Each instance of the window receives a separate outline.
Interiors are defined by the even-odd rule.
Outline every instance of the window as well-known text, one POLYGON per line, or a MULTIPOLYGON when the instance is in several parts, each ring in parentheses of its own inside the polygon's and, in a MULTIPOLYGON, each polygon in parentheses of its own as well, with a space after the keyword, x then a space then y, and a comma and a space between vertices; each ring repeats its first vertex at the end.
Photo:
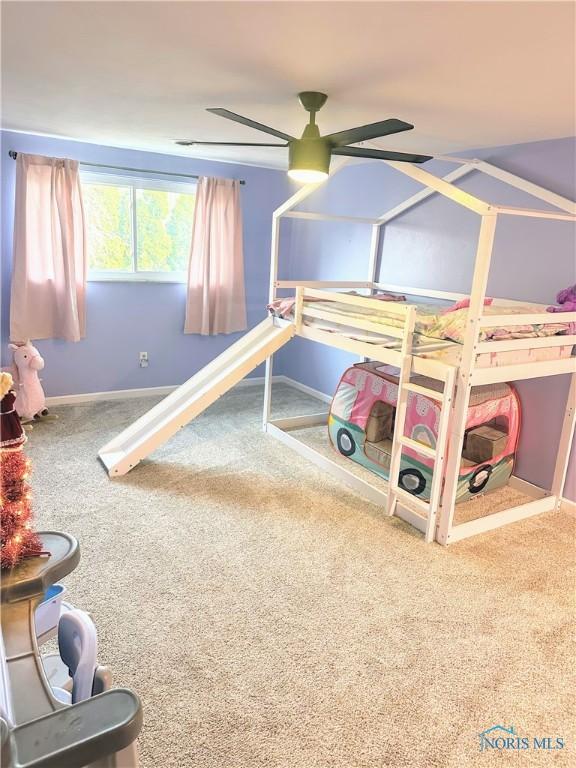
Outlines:
POLYGON ((186 280, 191 239, 196 187, 192 184, 88 173, 82 173, 82 190, 86 221, 89 269, 88 280, 140 280, 178 282, 186 280))

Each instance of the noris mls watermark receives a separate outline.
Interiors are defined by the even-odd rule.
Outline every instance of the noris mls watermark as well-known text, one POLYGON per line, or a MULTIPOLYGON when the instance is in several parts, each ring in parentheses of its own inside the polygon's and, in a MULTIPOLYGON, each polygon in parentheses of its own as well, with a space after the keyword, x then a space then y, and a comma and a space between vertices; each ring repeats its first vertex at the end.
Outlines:
POLYGON ((558 736, 522 736, 518 734, 514 726, 506 726, 497 724, 490 727, 478 734, 480 751, 500 751, 504 750, 517 751, 528 750, 551 751, 564 749, 565 745, 565 738, 558 736))

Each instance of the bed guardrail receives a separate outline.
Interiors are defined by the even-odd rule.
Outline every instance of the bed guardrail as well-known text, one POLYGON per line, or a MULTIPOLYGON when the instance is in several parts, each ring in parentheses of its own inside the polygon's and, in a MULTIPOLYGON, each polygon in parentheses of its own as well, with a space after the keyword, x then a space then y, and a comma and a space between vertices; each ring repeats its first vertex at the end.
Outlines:
MULTIPOLYGON (((573 349, 576 344, 576 334, 566 333, 547 336, 541 336, 495 340, 477 341, 474 348, 475 364, 472 374, 472 382, 477 385, 502 381, 510 381, 576 372, 576 359, 573 355, 573 349), (506 361, 488 365, 486 361, 495 353, 506 353, 506 361), (547 352, 553 353, 547 357, 547 352), (485 362, 480 362, 483 357, 485 362)), ((479 319, 478 330, 503 326, 507 328, 524 325, 550 325, 576 323, 576 312, 554 313, 542 312, 525 314, 482 315, 479 319)))
POLYGON ((297 334, 314 341, 336 347, 355 354, 400 367, 404 356, 412 348, 416 314, 415 306, 391 302, 377 302, 368 296, 354 295, 310 287, 298 283, 296 287, 296 300, 294 310, 294 320, 297 334), (344 304, 353 308, 368 310, 372 316, 377 315, 382 320, 372 320, 352 313, 339 316, 317 305, 309 306, 308 301, 344 304), (371 332, 381 337, 391 337, 398 340, 393 349, 384 346, 350 338, 350 329, 365 332, 371 332), (334 331, 325 330, 306 324, 306 318, 323 321, 334 327, 334 331), (337 333, 340 325, 343 333, 337 333))
POLYGON ((411 318, 415 317, 416 307, 394 302, 376 302, 373 298, 345 293, 332 292, 303 286, 299 286, 296 290, 296 317, 310 317, 344 325, 349 328, 373 332, 382 335, 390 336, 401 339, 405 333, 405 326, 411 318), (322 309, 309 307, 305 302, 310 300, 323 302, 344 304, 353 308, 368 310, 370 314, 380 316, 383 321, 374 321, 351 315, 343 316, 341 320, 329 313, 324 313, 322 309), (394 325, 384 322, 384 320, 395 320, 394 325))
POLYGON ((566 324, 576 322, 576 312, 565 312, 559 313, 544 312, 540 313, 520 314, 482 315, 479 324, 481 328, 491 327, 534 324, 547 325, 551 325, 561 323, 566 324))
POLYGON ((346 288, 373 289, 377 289, 377 284, 369 281, 317 281, 295 280, 275 280, 274 287, 282 289, 294 289, 298 287, 340 289, 346 288))

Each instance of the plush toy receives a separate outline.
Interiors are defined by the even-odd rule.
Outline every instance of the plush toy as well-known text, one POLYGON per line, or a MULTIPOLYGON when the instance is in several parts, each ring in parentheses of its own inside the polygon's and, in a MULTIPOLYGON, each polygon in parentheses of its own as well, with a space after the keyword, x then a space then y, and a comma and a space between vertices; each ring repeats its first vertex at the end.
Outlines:
POLYGON ((20 420, 14 406, 16 395, 13 389, 13 379, 10 373, 6 372, 0 372, 0 450, 13 450, 21 447, 26 441, 26 436, 22 428, 20 420))
POLYGON ((13 387, 13 378, 9 372, 2 371, 0 374, 0 402, 4 397, 13 387))
POLYGON ((547 308, 547 311, 552 312, 569 312, 576 311, 576 285, 574 285, 562 290, 558 293, 556 299, 559 306, 551 306, 547 308))
POLYGON ((14 380, 16 394, 15 409, 23 422, 47 416, 45 395, 38 374, 44 367, 44 361, 35 347, 29 341, 21 345, 12 344, 8 345, 13 352, 13 362, 12 373, 14 380))

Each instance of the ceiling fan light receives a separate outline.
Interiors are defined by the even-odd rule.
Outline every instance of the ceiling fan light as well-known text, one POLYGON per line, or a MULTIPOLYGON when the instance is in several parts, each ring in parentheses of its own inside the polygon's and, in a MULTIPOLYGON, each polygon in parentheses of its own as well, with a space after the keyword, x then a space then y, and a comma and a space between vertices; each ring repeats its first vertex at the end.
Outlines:
POLYGON ((310 138, 291 141, 289 147, 289 167, 288 174, 290 178, 302 183, 319 183, 328 178, 331 155, 331 148, 329 144, 321 139, 310 138))
POLYGON ((313 169, 301 169, 296 168, 288 170, 288 176, 295 181, 302 183, 319 183, 325 180, 329 175, 327 172, 313 169))

